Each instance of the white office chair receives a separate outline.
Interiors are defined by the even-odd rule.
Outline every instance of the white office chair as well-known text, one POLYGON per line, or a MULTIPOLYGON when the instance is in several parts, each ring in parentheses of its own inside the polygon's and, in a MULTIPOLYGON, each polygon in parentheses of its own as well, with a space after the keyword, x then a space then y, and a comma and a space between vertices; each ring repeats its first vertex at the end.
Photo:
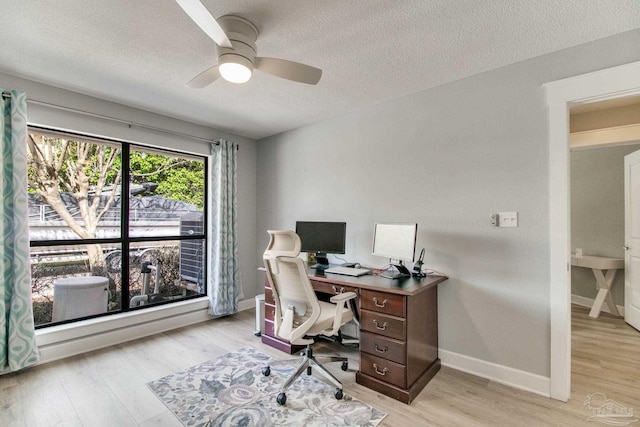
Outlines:
MULTIPOLYGON (((269 230, 270 240, 263 256, 267 279, 271 287, 275 303, 274 331, 277 336, 293 344, 306 345, 301 362, 297 369, 282 386, 276 400, 279 405, 286 404, 286 390, 306 369, 307 375, 311 375, 313 367, 324 376, 325 381, 336 387, 335 396, 338 400, 344 396, 341 382, 322 366, 313 354, 311 346, 314 342, 313 337, 319 335, 336 335, 342 325, 353 319, 353 314, 346 302, 356 297, 354 292, 341 293, 330 298, 331 303, 319 301, 310 282, 302 259, 298 257, 301 246, 300 238, 295 232, 287 230, 269 230)), ((328 357, 323 359, 342 362, 342 370, 346 371, 349 365, 346 357, 328 357)), ((263 368, 262 372, 266 377, 271 374, 270 365, 287 361, 276 361, 263 368)))

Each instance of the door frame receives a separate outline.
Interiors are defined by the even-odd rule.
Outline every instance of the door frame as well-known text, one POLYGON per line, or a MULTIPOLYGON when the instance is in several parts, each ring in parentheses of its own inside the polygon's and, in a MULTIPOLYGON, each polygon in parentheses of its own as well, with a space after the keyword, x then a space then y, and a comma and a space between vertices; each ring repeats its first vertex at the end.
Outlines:
POLYGON ((568 401, 570 397, 571 365, 571 329, 570 228, 569 143, 569 110, 571 106, 596 102, 640 94, 640 61, 543 84, 548 114, 549 132, 549 272, 550 371, 549 392, 550 397, 563 401, 568 401))

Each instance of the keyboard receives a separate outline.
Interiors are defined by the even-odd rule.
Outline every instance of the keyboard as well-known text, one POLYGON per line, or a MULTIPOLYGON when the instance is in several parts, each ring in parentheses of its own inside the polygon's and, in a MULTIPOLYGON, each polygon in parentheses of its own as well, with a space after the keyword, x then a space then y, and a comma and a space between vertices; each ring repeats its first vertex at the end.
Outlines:
POLYGON ((368 274, 371 272, 369 269, 361 268, 356 268, 337 266, 339 267, 334 267, 324 270, 325 273, 329 273, 345 275, 350 276, 360 276, 368 274))

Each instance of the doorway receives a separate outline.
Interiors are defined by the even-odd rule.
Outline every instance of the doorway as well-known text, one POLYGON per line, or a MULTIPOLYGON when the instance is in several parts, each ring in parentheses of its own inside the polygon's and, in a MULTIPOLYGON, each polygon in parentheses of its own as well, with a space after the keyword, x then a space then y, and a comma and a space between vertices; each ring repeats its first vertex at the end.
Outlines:
MULTIPOLYGON (((640 150, 640 98, 630 97, 621 99, 570 108, 570 200, 571 224, 570 237, 572 254, 582 253, 586 256, 607 257, 623 262, 625 255, 625 220, 624 159, 627 154, 640 150)), ((596 279, 591 269, 571 266, 571 283, 572 303, 591 308, 597 295, 596 279)), ((624 301, 624 270, 614 273, 610 292, 619 313, 623 313, 624 301)), ((595 304, 605 312, 610 312, 609 304, 595 304)), ((598 308, 594 308, 594 313, 600 312, 598 308)))
POLYGON ((550 371, 549 394, 552 398, 564 401, 569 401, 571 388, 571 294, 570 261, 570 236, 569 199, 570 195, 569 180, 569 110, 572 105, 585 104, 632 96, 640 94, 640 61, 621 66, 545 84, 544 89, 548 108, 549 130, 549 236, 550 338, 550 371))

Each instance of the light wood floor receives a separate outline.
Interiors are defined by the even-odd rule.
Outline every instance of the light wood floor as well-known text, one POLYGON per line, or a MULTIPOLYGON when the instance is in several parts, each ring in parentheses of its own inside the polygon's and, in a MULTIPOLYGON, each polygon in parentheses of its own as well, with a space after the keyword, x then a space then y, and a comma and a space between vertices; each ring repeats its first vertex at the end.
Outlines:
MULTIPOLYGON (((168 332, 141 340, 35 367, 20 373, 0 377, 0 426, 181 426, 179 422, 149 390, 146 383, 246 345, 250 345, 277 358, 286 358, 284 354, 264 345, 252 333, 254 326, 254 311, 245 311, 234 316, 168 332)), ((640 334, 622 320, 603 313, 598 320, 589 319, 585 308, 573 307, 573 353, 572 392, 570 402, 564 403, 508 387, 445 367, 436 376, 409 407, 356 384, 354 372, 358 365, 357 350, 325 343, 315 352, 341 352, 351 358, 349 372, 332 369, 343 381, 347 393, 388 413, 381 426, 594 426, 587 419, 592 413, 582 404, 588 394, 600 392, 624 406, 640 412, 640 334)))

